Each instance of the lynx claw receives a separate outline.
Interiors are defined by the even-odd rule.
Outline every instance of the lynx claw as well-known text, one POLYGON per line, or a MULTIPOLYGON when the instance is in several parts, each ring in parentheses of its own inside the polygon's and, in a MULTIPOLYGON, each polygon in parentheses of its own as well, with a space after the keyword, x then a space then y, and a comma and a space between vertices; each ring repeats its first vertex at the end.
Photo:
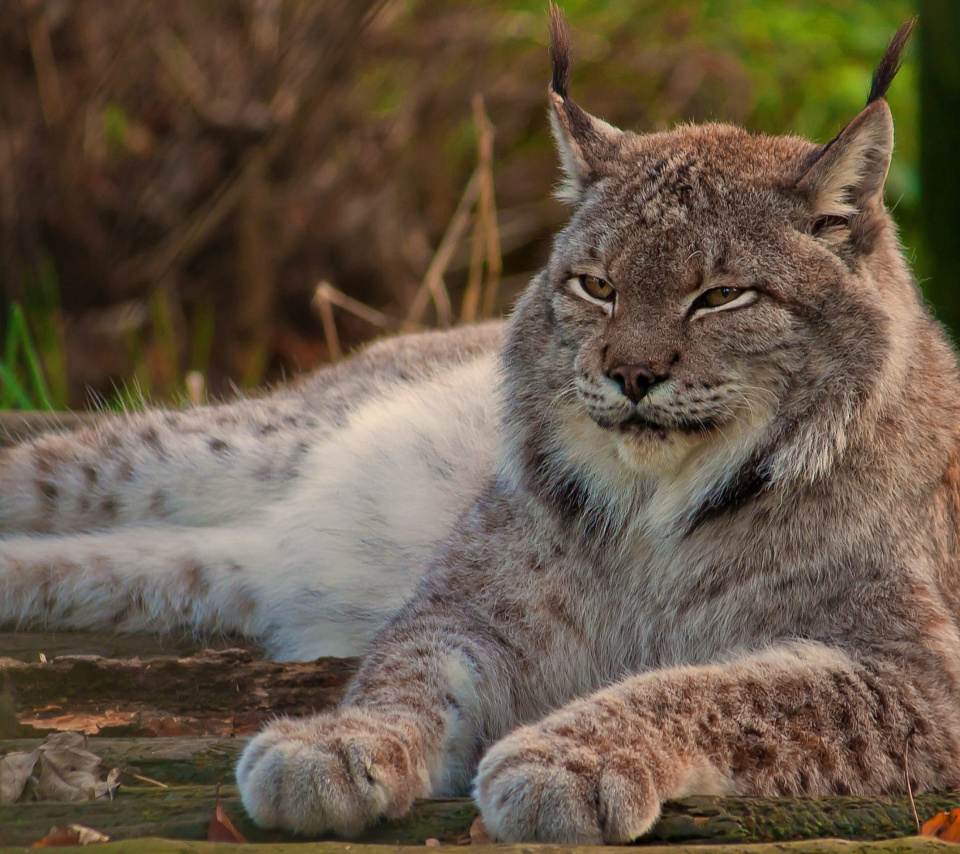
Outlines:
POLYGON ((426 793, 429 784, 425 769, 418 769, 402 739, 398 738, 387 721, 377 721, 370 713, 348 709, 336 715, 322 715, 300 721, 281 720, 269 726, 246 746, 236 771, 242 801, 249 814, 261 826, 282 828, 307 835, 330 831, 351 838, 383 816, 398 816, 407 810, 415 797, 426 793))
POLYGON ((494 746, 480 764, 475 790, 475 797, 488 830, 500 841, 532 841, 571 844, 625 843, 634 840, 651 826, 659 813, 659 802, 653 795, 648 774, 638 768, 637 780, 628 780, 603 768, 603 759, 588 746, 572 744, 547 733, 538 734, 536 728, 524 728, 494 746))

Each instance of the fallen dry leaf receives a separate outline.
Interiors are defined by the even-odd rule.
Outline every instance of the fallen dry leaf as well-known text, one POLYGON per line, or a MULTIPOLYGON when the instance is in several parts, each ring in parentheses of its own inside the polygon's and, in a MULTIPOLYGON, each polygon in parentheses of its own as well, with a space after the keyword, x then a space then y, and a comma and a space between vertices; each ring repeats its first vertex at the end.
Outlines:
MULTIPOLYGON (((174 715, 163 715, 161 716, 144 716, 141 720, 141 727, 156 737, 190 737, 202 735, 209 731, 206 721, 200 721, 174 715)), ((224 722, 218 720, 211 723, 218 730, 228 730, 224 722)))
POLYGON ((471 844, 476 845, 492 844, 496 841, 486 827, 481 816, 478 816, 471 825, 469 833, 471 844))
POLYGON ((246 839, 236 828, 227 815, 218 796, 214 815, 209 822, 207 840, 213 842, 247 843, 246 839))
POLYGON ((0 803, 14 803, 19 799, 38 759, 42 751, 38 748, 31 752, 13 751, 0 758, 0 803))
POLYGON ((949 812, 939 812, 932 818, 924 823, 920 831, 920 836, 933 836, 946 842, 960 842, 960 808, 949 812))
POLYGON ((119 769, 112 769, 105 780, 100 780, 101 758, 86 748, 86 740, 84 734, 73 732, 62 732, 49 735, 39 748, 41 769, 37 790, 37 794, 44 799, 66 802, 76 802, 111 797, 118 785, 119 769))
POLYGON ((37 848, 69 846, 82 846, 107 842, 110 837, 96 830, 80 824, 72 824, 65 827, 52 827, 49 833, 41 839, 32 844, 30 848, 37 848))
POLYGON ((85 737, 79 733, 63 732, 48 736, 41 748, 41 769, 38 792, 43 799, 67 802, 76 802, 96 799, 99 779, 100 757, 86 749, 85 737))
POLYGON ((84 735, 75 731, 50 734, 39 748, 30 753, 17 751, 0 758, 0 803, 13 803, 20 797, 38 759, 41 765, 39 779, 36 783, 36 795, 42 799, 66 802, 76 802, 111 797, 119 783, 119 769, 112 769, 105 780, 100 780, 100 757, 87 749, 84 735))
POLYGON ((87 751, 87 741, 83 733, 77 732, 62 732, 48 735, 40 747, 41 751, 62 750, 76 750, 87 751))
POLYGON ((119 779, 121 770, 118 766, 109 771, 105 780, 97 783, 95 793, 95 798, 112 800, 115 791, 119 785, 119 779))

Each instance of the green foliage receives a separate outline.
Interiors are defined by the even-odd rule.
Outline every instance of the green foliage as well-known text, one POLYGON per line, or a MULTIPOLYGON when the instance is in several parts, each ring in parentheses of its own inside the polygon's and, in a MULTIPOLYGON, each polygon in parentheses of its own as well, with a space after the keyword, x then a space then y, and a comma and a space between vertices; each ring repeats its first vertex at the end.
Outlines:
MULTIPOLYGON (((246 30, 218 3, 198 2, 198 26, 180 46, 207 75, 189 98, 171 85, 170 70, 154 50, 136 48, 154 36, 141 29, 101 82, 81 64, 60 64, 68 120, 55 146, 36 109, 10 112, 34 117, 34 126, 19 127, 27 154, 9 170, 26 179, 18 196, 22 233, 38 235, 59 266, 75 312, 105 308, 111 299, 146 305, 145 319, 115 333, 126 337, 127 355, 121 367, 104 357, 101 376, 84 376, 113 407, 140 406, 145 396, 163 402, 184 392, 186 370, 206 375, 214 394, 224 393, 224 377, 238 383, 232 283, 238 268, 236 216, 228 215, 204 237, 203 205, 226 190, 247 146, 263 145, 254 134, 198 133, 197 100, 209 87, 213 116, 238 93, 250 93, 261 107, 293 86, 304 103, 322 103, 322 122, 299 119, 281 132, 290 137, 265 176, 267 191, 244 202, 271 251, 272 280, 282 283, 270 310, 283 334, 258 342, 274 379, 282 369, 306 368, 323 358, 316 319, 298 317, 320 272, 352 296, 394 316, 402 316, 476 161, 476 134, 469 103, 479 90, 496 129, 494 170, 505 235, 503 309, 543 256, 544 236, 563 216, 546 201, 555 173, 544 98, 548 72, 545 0, 475 0, 467 5, 413 0, 387 6, 378 23, 345 49, 351 60, 313 78, 285 77, 284 68, 306 63, 337 21, 306 15, 317 28, 286 27, 280 65, 265 52, 243 49, 246 30), (164 277, 104 287, 118 268, 138 269, 156 254, 158 245, 183 246, 164 277), (220 92, 220 52, 210 48, 222 38, 236 46, 238 80, 220 92)), ((560 0, 573 26, 573 95, 586 109, 625 128, 648 132, 686 121, 730 121, 760 132, 794 133, 826 143, 863 107, 873 69, 897 26, 916 12, 911 0, 560 0)), ((12 310, 0 306, 0 406, 62 407, 67 404, 62 312, 53 260, 25 253, 13 263, 31 268, 9 292, 21 301, 12 310)), ((897 145, 886 194, 921 276, 931 274, 920 246, 918 46, 916 39, 888 96, 896 123, 897 145)), ((103 6, 80 4, 67 20, 88 34, 115 30, 89 22, 124 19, 137 29, 136 0, 103 6)), ((468 277, 462 256, 445 280, 456 303, 468 277)), ((371 333, 365 325, 343 326, 350 347, 371 333)), ((73 405, 81 405, 86 392, 73 377, 73 405)), ((159 20, 169 4, 151 3, 159 20)))
POLYGON ((37 346, 31 333, 21 305, 15 303, 10 308, 0 369, 0 409, 19 409, 23 410, 38 409, 53 410, 55 407, 37 346))
MULTIPOLYGON (((635 92, 636 103, 621 110, 659 127, 685 120, 731 120, 757 132, 794 133, 823 143, 833 138, 864 106, 872 72, 897 26, 916 14, 913 0, 689 0, 681 5, 669 0, 563 0, 562 5, 574 29, 574 95, 590 110, 599 93, 615 88, 635 92), (674 97, 680 75, 689 75, 692 91, 682 99, 674 97)), ((920 192, 918 90, 915 43, 908 46, 907 59, 888 96, 897 127, 896 151, 887 186, 887 197, 903 227, 908 245, 915 243, 920 192)), ((505 34, 545 42, 543 3, 536 0, 488 1, 492 18, 506 21, 505 34)))
POLYGON ((0 409, 64 409, 67 401, 67 377, 59 303, 59 285, 52 260, 45 256, 36 269, 23 275, 27 298, 25 303, 14 302, 9 308, 6 321, 0 329, 0 339, 3 345, 0 354, 0 409))
POLYGON ((129 119, 123 107, 117 104, 110 104, 104 110, 102 118, 104 140, 113 148, 122 148, 126 142, 129 125, 129 119))
MULTIPOLYGON (((13 303, 0 330, 0 410, 64 410, 68 408, 68 381, 59 303, 59 287, 52 261, 46 256, 38 269, 24 277, 27 304, 13 303)), ((186 376, 181 367, 167 301, 161 291, 155 291, 148 303, 150 322, 147 330, 131 330, 126 336, 134 371, 131 379, 114 388, 113 393, 105 397, 92 396, 94 407, 106 411, 141 411, 157 390, 162 391, 161 398, 175 401, 187 398, 186 376)), ((191 370, 205 373, 209 365, 214 333, 214 305, 208 301, 198 305, 192 328, 189 362, 191 370)))
MULTIPOLYGON (((752 128, 771 133, 793 132, 824 142, 830 140, 864 105, 872 71, 897 26, 914 14, 910 0, 803 0, 771 2, 764 0, 704 0, 700 21, 702 37, 715 47, 734 54, 743 63, 756 93, 755 105, 746 123, 752 128)), ((897 165, 888 182, 888 197, 912 209, 919 200, 917 88, 915 63, 908 59, 887 97, 897 122, 897 165)))

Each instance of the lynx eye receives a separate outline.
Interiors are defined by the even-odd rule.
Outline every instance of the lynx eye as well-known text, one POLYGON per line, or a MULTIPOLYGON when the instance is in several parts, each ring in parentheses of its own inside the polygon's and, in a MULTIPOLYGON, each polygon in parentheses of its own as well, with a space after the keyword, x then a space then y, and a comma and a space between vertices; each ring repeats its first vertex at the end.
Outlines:
POLYGON ((694 307, 699 308, 707 307, 710 308, 722 306, 732 302, 744 293, 745 289, 729 287, 718 287, 706 291, 695 302, 694 307))
POLYGON ((615 290, 608 282, 601 278, 589 275, 580 275, 578 278, 580 285, 586 294, 595 299, 603 301, 612 301, 615 295, 615 290))

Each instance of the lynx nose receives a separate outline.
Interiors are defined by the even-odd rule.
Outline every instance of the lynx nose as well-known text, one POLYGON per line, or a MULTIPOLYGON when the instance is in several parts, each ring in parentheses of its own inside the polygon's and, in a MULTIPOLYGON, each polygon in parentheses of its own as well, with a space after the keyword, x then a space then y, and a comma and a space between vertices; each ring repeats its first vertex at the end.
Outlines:
POLYGON ((635 404, 645 397, 652 386, 660 379, 650 368, 640 365, 619 365, 608 369, 607 376, 618 384, 622 393, 635 404))

